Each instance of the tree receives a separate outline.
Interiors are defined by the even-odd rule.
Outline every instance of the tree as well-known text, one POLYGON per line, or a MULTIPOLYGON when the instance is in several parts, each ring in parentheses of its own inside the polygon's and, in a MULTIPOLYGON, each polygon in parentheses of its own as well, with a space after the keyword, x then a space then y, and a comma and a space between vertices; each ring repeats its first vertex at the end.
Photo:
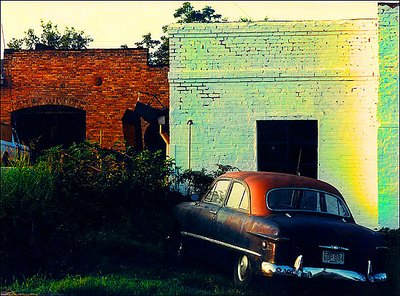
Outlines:
MULTIPOLYGON (((178 23, 209 23, 225 21, 220 14, 216 14, 214 9, 210 6, 206 6, 201 10, 195 10, 190 2, 184 2, 181 8, 176 9, 174 14, 174 18, 176 18, 178 23)), ((164 35, 160 38, 162 40, 155 40, 151 38, 151 32, 142 36, 143 40, 134 44, 140 48, 145 48, 149 49, 149 64, 157 66, 169 66, 169 38, 164 35)), ((166 34, 167 30, 167 26, 163 26, 163 33, 166 34)), ((121 45, 124 49, 126 45, 121 45)))
POLYGON ((242 17, 237 21, 242 22, 249 22, 247 23, 252 22, 254 21, 250 18, 244 17, 242 17))
MULTIPOLYGON (((165 66, 169 65, 169 38, 165 36, 161 36, 161 44, 153 54, 155 63, 156 65, 165 66)), ((164 33, 166 33, 167 27, 165 27, 165 29, 164 33)))
POLYGON ((139 42, 136 42, 135 45, 139 48, 146 48, 153 49, 161 43, 159 40, 153 40, 151 37, 151 33, 150 33, 143 35, 143 40, 139 42))
POLYGON ((190 2, 184 2, 182 7, 178 8, 174 14, 174 18, 179 18, 178 23, 204 23, 219 22, 223 16, 220 14, 216 14, 214 9, 210 6, 206 6, 200 11, 194 9, 190 2))
POLYGON ((29 29, 23 33, 26 35, 20 39, 12 38, 7 45, 10 49, 20 50, 24 48, 27 49, 34 49, 37 44, 42 44, 51 47, 55 49, 86 49, 89 43, 94 40, 89 35, 85 35, 84 31, 78 31, 73 27, 66 27, 63 33, 61 34, 58 29, 58 26, 49 21, 46 24, 42 19, 41 21, 42 35, 41 33, 40 37, 36 35, 33 29, 29 29))
POLYGON ((7 45, 10 49, 19 50, 21 50, 23 46, 24 41, 21 39, 12 38, 7 45))
MULTIPOLYGON (((151 38, 151 33, 148 33, 142 36, 142 41, 134 43, 137 48, 147 48, 149 51, 149 64, 156 66, 167 66, 169 63, 169 39, 165 36, 161 36, 160 40, 155 40, 151 38)), ((167 26, 163 26, 163 31, 165 34, 167 30, 167 26)))

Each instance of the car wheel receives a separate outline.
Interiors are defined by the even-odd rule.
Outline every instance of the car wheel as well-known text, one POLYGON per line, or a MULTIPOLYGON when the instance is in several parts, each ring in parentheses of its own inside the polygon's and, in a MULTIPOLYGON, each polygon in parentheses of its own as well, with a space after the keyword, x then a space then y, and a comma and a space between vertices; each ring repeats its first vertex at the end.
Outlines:
POLYGON ((245 288, 248 287, 252 277, 252 269, 250 260, 247 255, 243 254, 240 254, 236 256, 234 267, 234 279, 235 285, 236 285, 241 288, 245 288))
POLYGON ((183 263, 185 255, 184 247, 182 239, 182 237, 179 230, 177 230, 170 236, 169 241, 169 249, 168 251, 169 257, 173 262, 178 264, 183 263))

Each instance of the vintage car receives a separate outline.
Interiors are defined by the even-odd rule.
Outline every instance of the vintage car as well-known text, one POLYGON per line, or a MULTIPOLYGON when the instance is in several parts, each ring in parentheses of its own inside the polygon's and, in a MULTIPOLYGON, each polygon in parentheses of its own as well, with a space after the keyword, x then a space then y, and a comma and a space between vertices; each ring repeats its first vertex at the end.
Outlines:
POLYGON ((26 146, 21 143, 15 130, 9 125, 2 122, 0 123, 1 139, 0 137, 1 151, 1 162, 2 166, 8 166, 10 160, 14 158, 23 156, 29 158, 30 156, 30 149, 26 146))
POLYGON ((348 280, 358 282, 385 282, 387 278, 384 267, 385 256, 387 249, 379 233, 356 224, 344 199, 336 188, 325 182, 302 176, 268 172, 230 172, 219 177, 215 180, 206 194, 198 201, 179 203, 174 210, 174 229, 170 237, 172 254, 177 261, 188 254, 200 255, 204 258, 214 258, 218 261, 228 260, 233 263, 234 279, 236 285, 246 287, 249 283, 253 273, 270 277, 283 276, 301 278, 311 278, 348 280))

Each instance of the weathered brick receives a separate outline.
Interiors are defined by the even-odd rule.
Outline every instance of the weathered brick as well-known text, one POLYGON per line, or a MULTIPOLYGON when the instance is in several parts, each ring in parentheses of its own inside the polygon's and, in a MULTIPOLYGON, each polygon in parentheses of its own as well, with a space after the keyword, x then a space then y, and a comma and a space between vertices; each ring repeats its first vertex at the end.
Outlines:
MULTIPOLYGON (((24 108, 50 104, 68 106, 78 108, 86 111, 86 139, 99 142, 100 129, 102 133, 102 142, 105 147, 111 147, 116 141, 123 142, 122 116, 127 109, 134 109, 138 98, 138 92, 146 92, 155 94, 165 107, 169 105, 169 86, 167 78, 168 68, 152 68, 147 63, 147 51, 142 49, 92 49, 86 50, 15 51, 5 53, 5 72, 8 86, 1 88, 1 121, 9 123, 11 119, 11 112, 24 108), (102 79, 102 86, 96 86, 94 82, 97 76, 102 79)), ((140 97, 142 102, 146 103, 152 98, 142 93, 140 97)), ((152 106, 159 107, 155 101, 152 106)))

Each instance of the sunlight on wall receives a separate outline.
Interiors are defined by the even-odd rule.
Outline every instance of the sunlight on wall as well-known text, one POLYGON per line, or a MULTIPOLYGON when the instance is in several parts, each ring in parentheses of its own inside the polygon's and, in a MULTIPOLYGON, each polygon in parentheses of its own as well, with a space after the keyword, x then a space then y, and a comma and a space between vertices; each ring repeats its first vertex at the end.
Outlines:
POLYGON ((370 227, 378 227, 378 202, 377 147, 378 121, 377 116, 379 67, 378 62, 378 20, 344 20, 339 21, 305 21, 214 24, 194 24, 176 25, 170 28, 171 66, 169 76, 171 88, 171 151, 179 166, 186 168, 188 156, 188 129, 186 122, 193 119, 191 164, 193 169, 214 168, 215 163, 230 164, 244 170, 257 170, 257 158, 256 120, 318 120, 318 178, 336 186, 345 197, 357 222, 370 227))
POLYGON ((378 116, 379 123, 378 136, 378 170, 379 210, 379 224, 394 228, 399 228, 399 121, 399 27, 399 6, 392 8, 386 5, 380 5, 379 8, 379 66, 380 70, 378 116))

